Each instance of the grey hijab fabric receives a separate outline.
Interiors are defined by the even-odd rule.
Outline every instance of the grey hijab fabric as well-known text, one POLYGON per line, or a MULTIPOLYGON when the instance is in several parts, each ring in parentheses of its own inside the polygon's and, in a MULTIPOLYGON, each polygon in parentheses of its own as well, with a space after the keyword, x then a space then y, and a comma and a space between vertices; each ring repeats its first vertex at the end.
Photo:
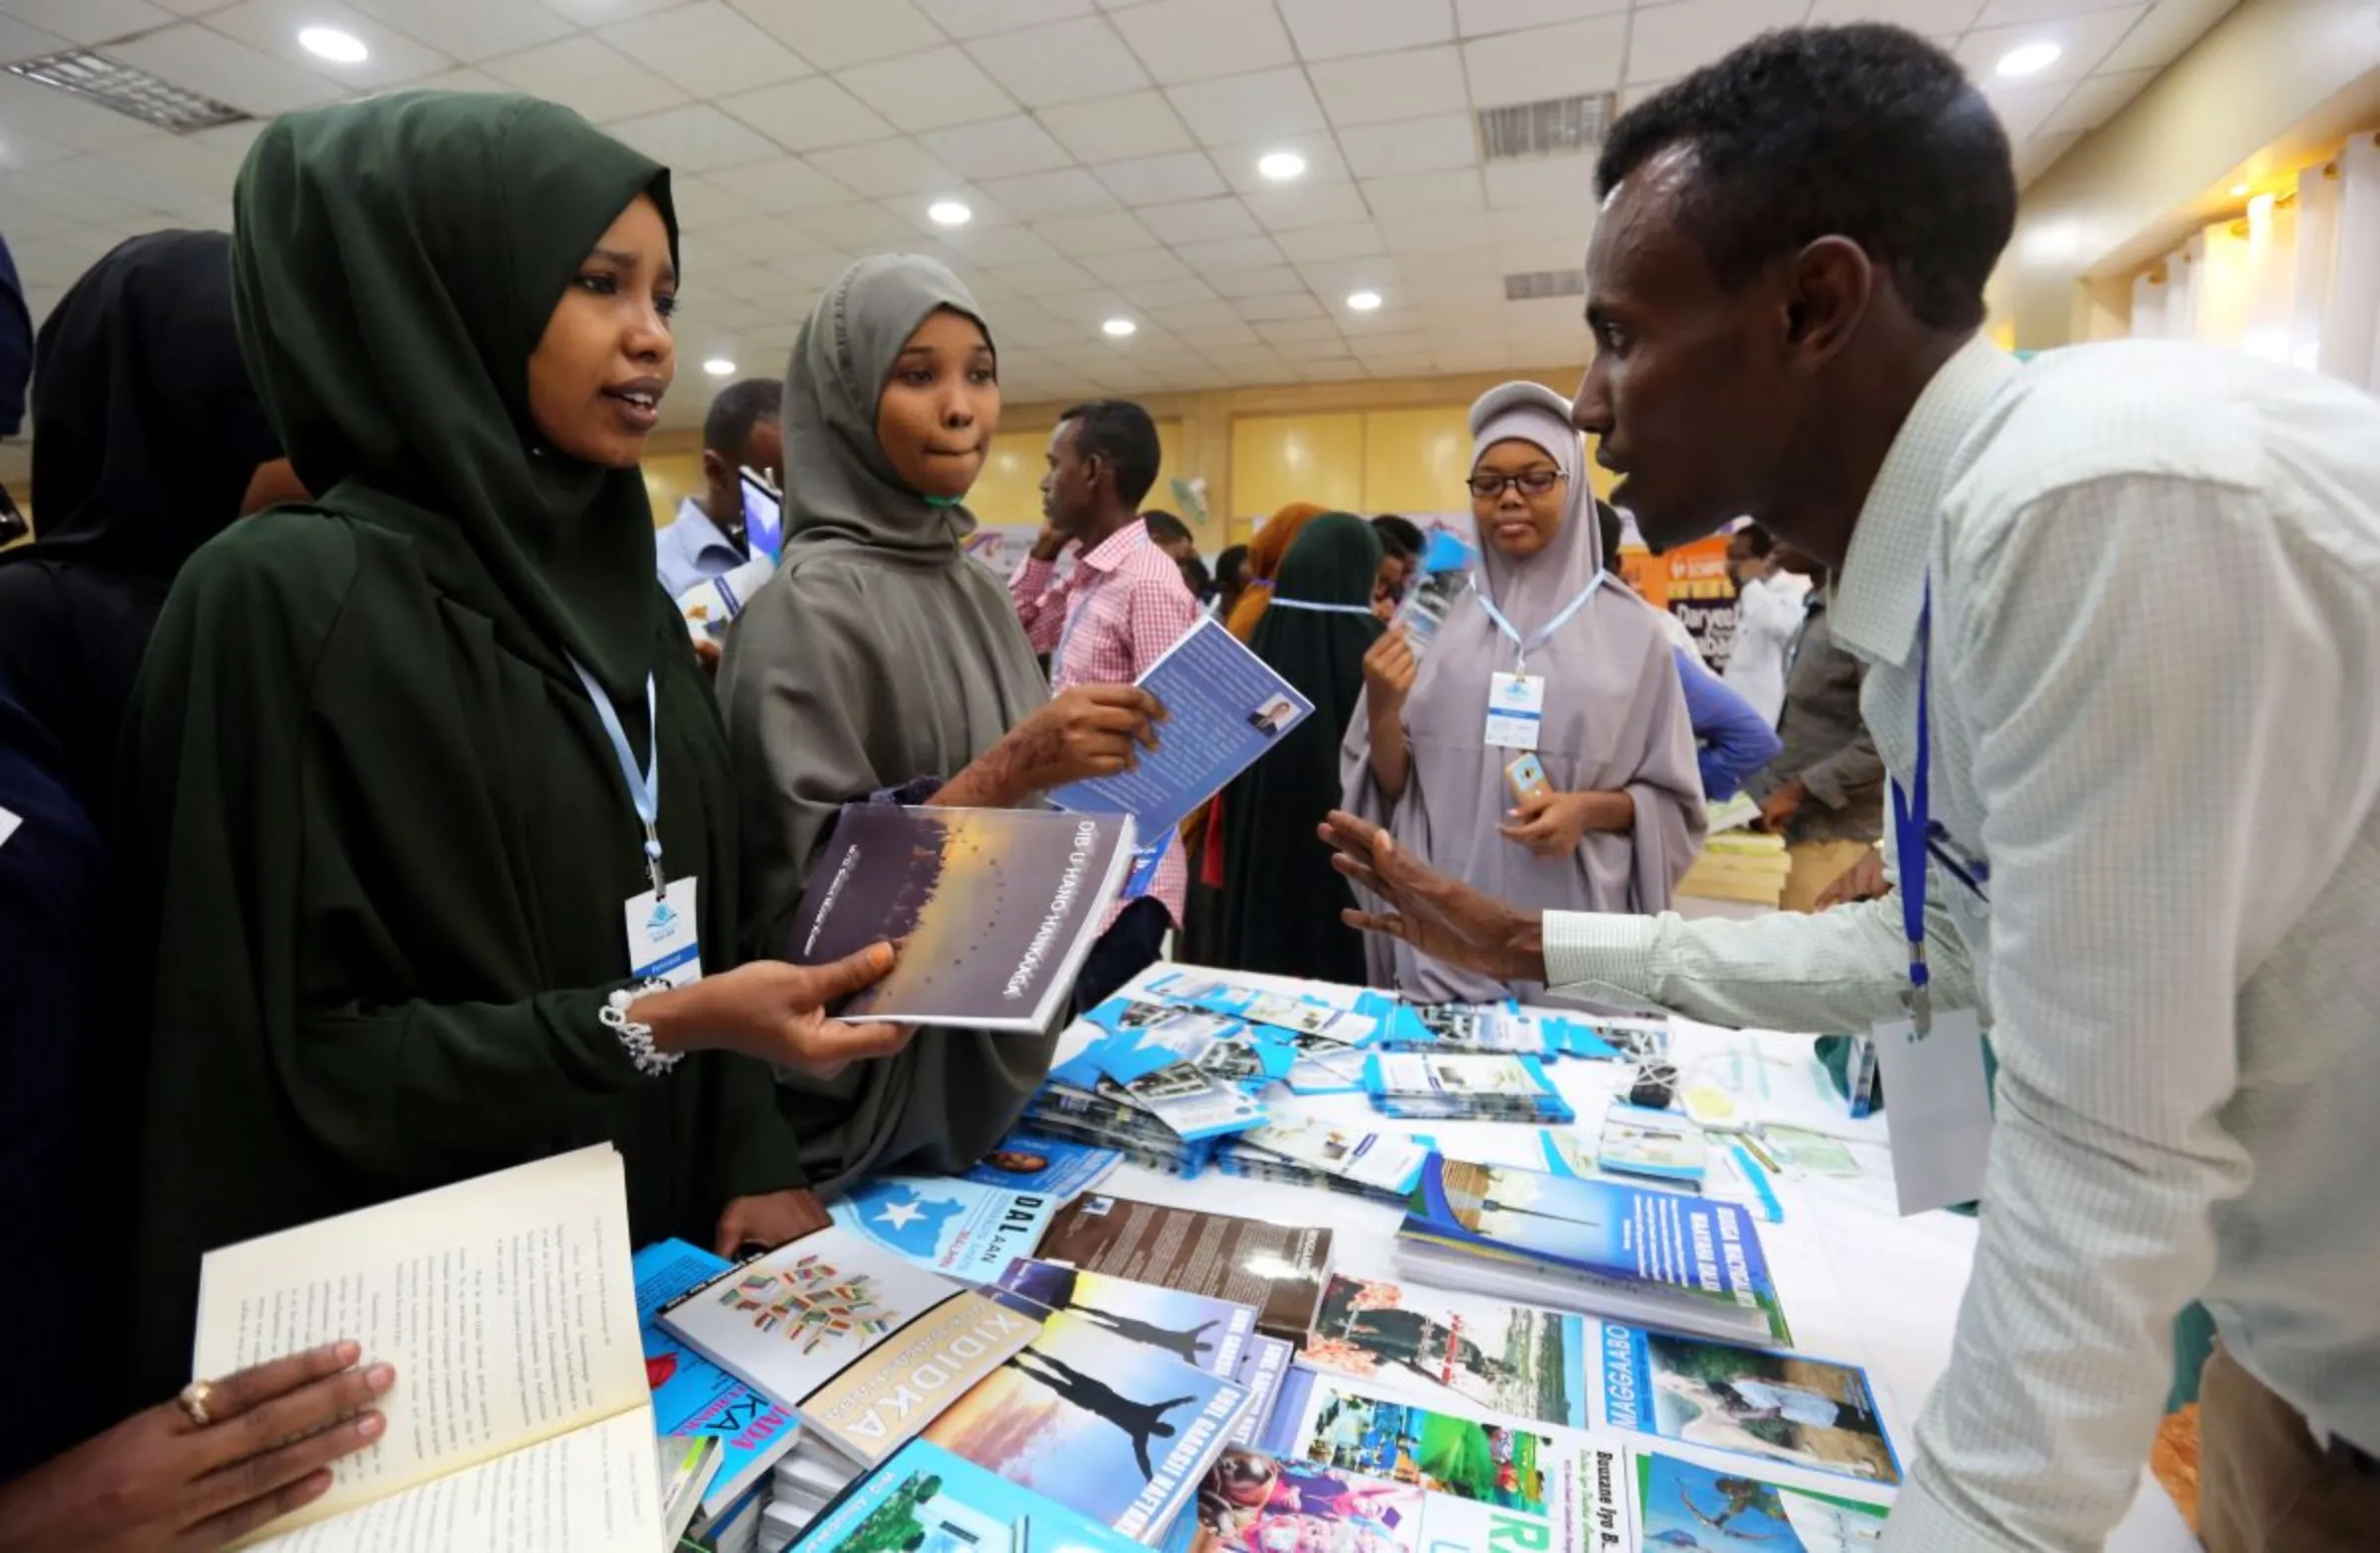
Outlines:
MULTIPOLYGON (((876 438, 878 399, 901 348, 928 314, 945 307, 984 321, 968 291, 943 266, 916 256, 880 256, 856 263, 822 298, 793 349, 784 392, 785 544, 782 567, 754 597, 731 631, 717 684, 736 765, 746 838, 745 900, 751 956, 782 955, 804 881, 841 805, 920 778, 952 776, 1047 701, 1047 689, 1004 585, 959 546, 976 522, 963 506, 933 504, 898 480, 876 438)), ((872 1168, 958 1169, 972 1163, 1011 1126, 1046 1073, 1055 1031, 1036 1036, 932 1028, 893 1058, 856 1064, 831 1081, 783 1075, 784 1095, 813 1183, 830 1192, 872 1168)))
MULTIPOLYGON (((1368 708, 1360 702, 1342 748, 1342 781, 1347 808, 1385 827, 1426 862, 1522 908, 1627 912, 1660 912, 1698 850, 1706 823, 1695 743, 1670 649, 1650 614, 1615 585, 1601 587, 1526 657, 1528 673, 1547 680, 1538 755, 1556 791, 1626 790, 1635 802, 1631 832, 1589 834, 1574 855, 1547 861, 1497 832, 1513 803, 1502 771, 1515 752, 1486 746, 1484 735, 1490 675, 1514 669, 1515 648, 1473 593, 1451 611, 1408 695, 1401 719, 1411 756, 1406 789, 1390 807, 1371 776, 1368 708)), ((1561 529, 1539 553, 1516 561, 1483 543, 1479 586, 1530 642, 1602 574, 1601 543, 1579 438, 1561 397, 1537 384, 1513 383, 1488 391, 1471 409, 1476 460, 1497 442, 1522 439, 1542 448, 1567 477, 1561 529)), ((1539 995, 1536 984, 1500 984, 1417 954, 1407 944, 1374 936, 1367 939, 1369 979, 1428 1002, 1539 995)))

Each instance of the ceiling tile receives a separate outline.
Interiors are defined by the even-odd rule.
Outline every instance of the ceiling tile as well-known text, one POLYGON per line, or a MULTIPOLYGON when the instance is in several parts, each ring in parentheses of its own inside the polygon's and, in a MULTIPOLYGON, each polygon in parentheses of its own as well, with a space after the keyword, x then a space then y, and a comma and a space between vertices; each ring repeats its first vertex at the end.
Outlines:
POLYGON ((267 116, 334 100, 342 94, 339 86, 326 77, 272 57, 200 26, 186 23, 109 47, 110 57, 253 113, 267 116))
POLYGON ((1064 258, 991 269, 987 273, 1019 295, 1029 297, 1057 296, 1088 289, 1096 284, 1089 271, 1064 258))
POLYGON ((770 261, 768 268, 802 286, 823 288, 834 285, 857 260, 849 251, 839 253, 830 251, 816 254, 799 254, 770 261))
POLYGON ((1313 64, 1308 73, 1331 122, 1342 127, 1390 121, 1424 115, 1467 111, 1468 97, 1460 50, 1447 46, 1313 64))
POLYGON ((817 68, 828 70, 933 48, 946 42, 941 32, 907 0, 729 0, 739 10, 817 68))
MULTIPOLYGON (((72 148, 43 140, 33 135, 11 132, 0 135, 0 168, 28 168, 71 158, 76 154, 72 148)), ((16 211, 10 211, 9 231, 14 232, 16 211)))
POLYGON ((1337 226, 1308 228, 1280 233, 1275 239, 1284 253, 1297 263, 1383 253, 1386 247, 1372 223, 1367 221, 1337 226))
POLYGON ((1146 156, 1193 148, 1195 141, 1163 96, 1153 90, 1044 108, 1037 114, 1042 123, 1075 157, 1086 161, 1146 156))
POLYGON ((1471 168, 1364 179, 1360 186, 1374 216, 1448 214, 1484 210, 1486 201, 1480 174, 1471 168))
POLYGON ((460 67, 405 83, 406 90, 488 92, 506 92, 512 90, 506 83, 475 67, 460 67))
POLYGON ((341 5, 314 0, 247 0, 204 17, 205 27, 266 54, 351 88, 382 88, 452 68, 454 60, 390 27, 341 5), (301 29, 317 24, 347 32, 368 49, 367 59, 350 65, 327 60, 308 52, 298 40, 301 29))
POLYGON ((671 201, 681 228, 696 228, 749 219, 764 211, 734 197, 707 179, 673 170, 670 180, 671 201))
POLYGON ((9 18, 70 44, 93 45, 172 25, 176 15, 144 0, 12 0, 0 9, 8 14, 0 19, 0 57, 13 59, 30 57, 39 51, 25 51, 4 45, 9 18))
POLYGON ((1230 76, 1169 88, 1166 95, 1193 132, 1207 145, 1218 146, 1318 132, 1326 129, 1327 121, 1301 69, 1285 68, 1230 76))
MULTIPOLYGON (((225 181, 207 189, 188 185, 172 177, 137 169, 114 155, 92 155, 42 165, 38 177, 72 189, 77 195, 98 197, 143 212, 159 212, 175 217, 180 224, 202 223, 221 206, 230 189, 225 181)), ((162 224, 150 219, 145 225, 162 224)))
POLYGON ((689 92, 709 99, 812 73, 806 63, 721 0, 702 0, 695 4, 604 28, 598 37, 689 92))
POLYGON ((1019 115, 931 132, 918 138, 928 151, 950 167, 974 179, 1009 177, 1068 167, 1074 159, 1029 116, 1019 115))
POLYGON ((953 38, 971 39, 1015 29, 1029 29, 1042 24, 1080 16, 1096 16, 1097 9, 1092 0, 918 0, 919 8, 953 38))
POLYGON ((815 152, 807 160, 822 173, 864 195, 879 198, 953 189, 964 180, 955 172, 939 163, 914 141, 897 139, 815 152))
POLYGON ((2235 0, 2159 0, 2104 60, 2099 68, 2111 71, 2168 65, 2234 7, 2235 0))
POLYGON ((1298 291, 1242 299, 1237 305, 1243 318, 1251 323, 1302 317, 1324 317, 1324 311, 1320 303, 1310 293, 1301 287, 1298 291))
POLYGON ((1629 17, 1617 15, 1490 37, 1466 43, 1462 48, 1473 105, 1482 107, 1539 100, 1609 89, 1618 85, 1628 38, 1629 17))
POLYGON ((2074 82, 2028 82, 1988 86, 1983 93, 2012 143, 2020 143, 2042 125, 2075 89, 2074 82))
MULTIPOLYGON (((756 264, 795 254, 815 253, 828 246, 807 230, 779 217, 761 217, 705 228, 700 234, 696 251, 714 250, 734 260, 756 264)), ((698 277, 698 286, 707 287, 710 283, 698 277)))
POLYGON ((1452 0, 1278 0, 1279 9, 1302 58, 1311 61, 1391 51, 1449 42, 1456 36, 1452 0))
POLYGON ((1202 281, 1190 275, 1179 279, 1124 284, 1123 290, 1127 299, 1142 309, 1217 302, 1216 294, 1202 281))
POLYGON ((1244 194, 1300 190, 1349 182, 1350 176, 1334 136, 1326 131, 1312 133, 1210 147, 1210 154, 1236 189, 1244 194), (1258 169, 1263 158, 1274 151, 1294 152, 1306 161, 1306 171, 1297 179, 1284 184, 1265 178, 1258 169))
POLYGON ((1680 76, 1716 60, 1765 31, 1798 25, 1808 8, 1809 0, 1684 0, 1678 3, 1634 12, 1628 48, 1627 78, 1632 81, 1664 80, 1680 76))
POLYGON ((1162 248, 1149 248, 1133 251, 1091 255, 1083 258, 1083 266, 1101 280, 1115 286, 1132 283, 1189 279, 1191 273, 1170 251, 1162 248))
POLYGON ((1224 197, 1147 207, 1135 211, 1144 224, 1164 242, 1174 245, 1259 238, 1260 227, 1242 202, 1236 198, 1224 197))
POLYGON ((116 148, 108 154, 109 160, 145 174, 166 179, 199 198, 229 200, 246 145, 219 138, 205 141, 193 136, 157 135, 116 148))
POLYGON ((793 152, 807 152, 892 136, 893 128, 835 82, 820 76, 788 82, 724 99, 718 105, 793 152))
POLYGON ((1243 299, 1305 293, 1306 282, 1294 269, 1283 267, 1275 269, 1245 271, 1211 275, 1207 277, 1209 285, 1223 297, 1243 299))
POLYGON ((1100 18, 1089 18, 983 38, 969 45, 968 51, 998 82, 1030 108, 1102 97, 1149 85, 1147 75, 1114 31, 1100 18))
POLYGON ((2070 135, 2095 128, 2139 93, 2158 72, 2150 68, 2092 76, 2077 84, 2072 93, 2034 132, 2035 136, 2070 135))
POLYGON ((600 28, 684 4, 686 0, 542 0, 543 4, 583 27, 600 28))
POLYGON ((21 210, 32 210, 81 226, 104 227, 136 226, 143 222, 145 214, 139 207, 127 205, 91 190, 50 180, 49 170, 65 164, 46 164, 42 173, 0 174, 0 208, 9 211, 12 220, 21 210))
POLYGON ((984 226, 971 224, 967 227, 944 233, 943 241, 964 255, 971 266, 990 267, 1017 266, 1059 260, 1058 251, 1037 233, 1024 226, 1013 224, 984 226))
POLYGON ((1034 229, 1066 255, 1081 258, 1158 246, 1155 238, 1133 216, 1122 212, 1037 221, 1034 229))
POLYGON ((1989 95, 1999 80, 1995 73, 1996 62, 2012 49, 2035 42, 2053 42, 2061 46, 2061 55, 2051 65, 2012 84, 2031 87, 2046 83, 2077 81, 2098 69, 2118 43, 2147 9, 2136 5, 2120 9, 2091 12, 2055 21, 1973 31, 1961 41, 1955 55, 1989 95))
POLYGON ((771 214, 825 207, 852 201, 854 193, 797 157, 781 156, 774 160, 724 169, 709 175, 708 182, 751 210, 771 214))
POLYGON ((1117 197, 1129 204, 1159 204, 1224 195, 1229 188, 1206 156, 1196 151, 1097 165, 1092 171, 1117 197))
POLYGON ((2057 134, 2037 133, 2018 145, 2014 152, 2014 167, 2020 188, 2043 172, 2081 137, 2081 131, 2057 134))
POLYGON ((1351 170, 1361 179, 1475 167, 1479 160, 1474 120, 1467 114, 1452 114, 1342 130, 1339 138, 1351 170))
POLYGON ((1275 242, 1264 236, 1222 241, 1180 244, 1175 247, 1176 255, 1202 276, 1281 266, 1287 262, 1275 242))
POLYGON ((564 104, 599 123, 643 115, 684 103, 687 95, 669 82, 590 36, 583 35, 484 62, 485 70, 519 89, 564 104))
POLYGON ((1435 216, 1387 216, 1374 223, 1389 251, 1400 255, 1433 253, 1445 250, 1469 250, 1485 241, 1478 226, 1446 221, 1435 216))
POLYGON ((1111 12, 1111 18, 1153 78, 1164 84, 1179 84, 1295 62, 1295 52, 1270 0, 1152 0, 1148 3, 1111 12))
POLYGON ((1243 194, 1243 201, 1267 229, 1275 233, 1362 221, 1370 214, 1358 189, 1351 182, 1310 188, 1285 188, 1243 194))
POLYGON ((350 0, 356 9, 375 17, 459 61, 472 63, 557 40, 572 33, 571 22, 537 5, 493 4, 488 0, 350 0))
POLYGON ((876 203, 856 203, 793 213, 787 217, 809 235, 842 248, 865 251, 874 248, 895 248, 911 244, 917 236, 910 224, 884 206, 876 203))
POLYGON ((675 171, 704 172, 722 168, 773 161, 782 156, 781 147, 704 102, 611 124, 610 132, 675 171))
POLYGON ((985 180, 985 187, 1012 212, 1025 220, 1103 213, 1117 209, 1118 202, 1088 171, 1077 168, 1017 177, 985 180))
POLYGON ((1572 207, 1593 206, 1596 201, 1594 154, 1488 164, 1485 170, 1488 202, 1498 208, 1556 205, 1572 207))
POLYGON ((1016 228, 1016 218, 981 190, 960 184, 947 185, 928 191, 891 197, 879 201, 913 228, 912 244, 918 236, 952 248, 955 258, 959 251, 952 241, 965 235, 1016 228), (954 228, 935 221, 929 211, 940 198, 951 198, 969 206, 970 221, 954 228))
POLYGON ((1972 26, 1986 0, 1816 0, 1807 19, 1811 25, 1839 25, 1861 22, 1886 22, 1932 37, 1942 37, 1961 33, 1972 26))
POLYGON ((1465 39, 1564 23, 1601 15, 1626 12, 1628 0, 1456 0, 1458 27, 1465 39))
POLYGON ((1985 29, 2059 21, 2080 13, 2119 7, 2125 0, 1987 0, 1982 12, 1969 23, 1971 29, 1985 29))
POLYGON ((852 92, 899 128, 914 132, 998 117, 1015 111, 1013 101, 971 60, 956 47, 944 47, 930 52, 839 70, 838 79, 852 92))

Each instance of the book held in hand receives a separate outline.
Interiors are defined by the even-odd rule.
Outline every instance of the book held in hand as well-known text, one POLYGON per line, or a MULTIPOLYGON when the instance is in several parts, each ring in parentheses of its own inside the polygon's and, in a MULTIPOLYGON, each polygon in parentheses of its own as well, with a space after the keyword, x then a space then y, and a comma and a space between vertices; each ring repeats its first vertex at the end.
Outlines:
POLYGON ((654 1418, 640 1340, 621 1157, 601 1144, 217 1250, 202 1260, 193 1374, 210 1378, 344 1338, 360 1344, 364 1362, 392 1364, 397 1384, 375 1403, 388 1425, 374 1445, 334 1463, 328 1493, 259 1533, 264 1545, 321 1553, 500 1546, 512 1553, 652 1553, 662 1544, 654 1418))
POLYGON ((686 1294, 661 1314, 663 1323, 675 1336, 791 1411, 828 1444, 863 1465, 875 1464, 913 1435, 938 1411, 1030 1341, 1037 1325, 1032 1319, 915 1264, 856 1233, 836 1226, 816 1232, 733 1268, 686 1294))
POLYGON ((895 970, 838 1011, 844 1017, 1017 1031, 1047 1030, 1060 1012, 1130 864, 1135 829, 1130 815, 847 804, 802 894, 786 957, 804 966, 837 960, 883 940, 901 944, 895 970))

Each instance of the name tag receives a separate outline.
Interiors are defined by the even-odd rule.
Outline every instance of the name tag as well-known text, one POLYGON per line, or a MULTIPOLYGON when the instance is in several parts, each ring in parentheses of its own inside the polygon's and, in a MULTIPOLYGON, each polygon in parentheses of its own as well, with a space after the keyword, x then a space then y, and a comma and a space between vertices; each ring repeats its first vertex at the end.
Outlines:
POLYGON ((1538 747, 1543 716, 1545 681, 1541 676, 1499 672, 1491 675, 1489 700, 1486 722, 1485 743, 1489 747, 1533 752, 1538 747))
POLYGON ((1885 1108, 1899 1210, 1904 1216, 1981 1198, 1992 1125, 1978 1016, 1971 1009, 1935 1013, 1930 1033, 1920 1040, 1910 1019, 1879 1021, 1873 1028, 1874 1047, 1885 1088, 1885 1108))
POLYGON ((1119 898, 1129 902, 1143 896, 1152 889, 1166 849, 1166 843, 1161 843, 1135 851, 1132 864, 1119 898))
POLYGON ((697 918, 697 881, 690 876, 669 881, 662 896, 649 891, 627 898, 624 913, 631 975, 639 980, 656 979, 677 987, 702 979, 697 918))

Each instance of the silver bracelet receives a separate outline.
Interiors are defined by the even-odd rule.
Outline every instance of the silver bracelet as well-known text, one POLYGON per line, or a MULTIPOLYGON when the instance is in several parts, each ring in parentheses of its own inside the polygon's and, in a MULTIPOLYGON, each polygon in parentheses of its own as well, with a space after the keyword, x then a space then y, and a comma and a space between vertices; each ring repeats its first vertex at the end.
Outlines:
POLYGON ((602 1023, 615 1032, 637 1071, 648 1076, 659 1076, 668 1073, 680 1060, 682 1053, 663 1053, 655 1048, 652 1026, 630 1019, 629 1011, 636 1001, 650 994, 665 990, 669 984, 657 979, 649 979, 630 987, 613 990, 599 1015, 602 1023))

